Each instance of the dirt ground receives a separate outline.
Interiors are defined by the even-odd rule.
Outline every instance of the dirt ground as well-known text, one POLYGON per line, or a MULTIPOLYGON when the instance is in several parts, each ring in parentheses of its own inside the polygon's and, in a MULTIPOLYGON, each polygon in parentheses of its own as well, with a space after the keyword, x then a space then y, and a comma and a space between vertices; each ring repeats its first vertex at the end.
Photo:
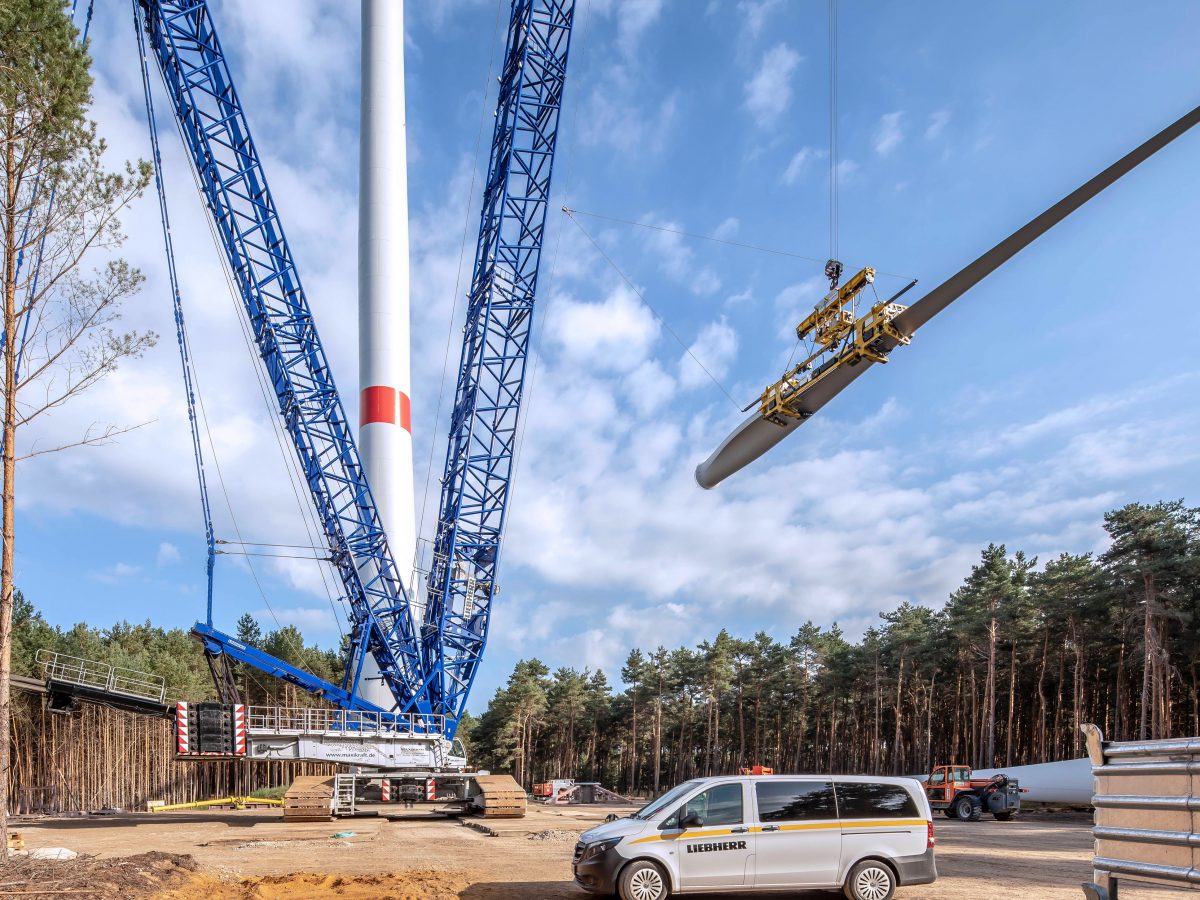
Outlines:
MULTIPOLYGON (((134 891, 133 875, 125 888, 93 880, 94 890, 58 891, 57 896, 80 898, 154 897, 163 900, 315 900, 322 897, 349 900, 582 900, 586 895, 571 882, 570 859, 577 833, 603 820, 613 807, 535 809, 523 820, 459 821, 421 816, 397 821, 366 817, 329 823, 283 824, 276 810, 151 814, 36 820, 15 824, 29 848, 67 847, 117 872, 113 858, 145 853, 154 865, 129 865, 138 878, 155 877, 134 891), (172 869, 166 861, 174 853, 195 857, 172 869), (354 835, 332 837, 345 830, 354 835)), ((1090 817, 1083 814, 1029 814, 1009 823, 937 820, 939 880, 933 885, 900 889, 896 900, 1025 900, 1082 899, 1080 883, 1090 876, 1090 817)), ((0 870, 0 896, 55 897, 53 863, 45 863, 35 883, 22 884, 16 869, 0 870)), ((1196 898, 1196 892, 1122 886, 1122 900, 1164 900, 1169 897, 1196 898)), ((810 900, 840 896, 823 891, 790 895, 810 900)))

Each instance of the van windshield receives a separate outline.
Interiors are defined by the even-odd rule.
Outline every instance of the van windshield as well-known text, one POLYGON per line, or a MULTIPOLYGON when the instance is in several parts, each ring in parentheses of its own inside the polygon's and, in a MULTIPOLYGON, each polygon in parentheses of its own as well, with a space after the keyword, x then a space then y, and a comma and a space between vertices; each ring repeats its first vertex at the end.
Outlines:
POLYGON ((680 801, 683 797, 700 785, 700 781, 694 780, 680 784, 657 799, 652 801, 629 817, 635 819, 650 819, 661 811, 680 801))

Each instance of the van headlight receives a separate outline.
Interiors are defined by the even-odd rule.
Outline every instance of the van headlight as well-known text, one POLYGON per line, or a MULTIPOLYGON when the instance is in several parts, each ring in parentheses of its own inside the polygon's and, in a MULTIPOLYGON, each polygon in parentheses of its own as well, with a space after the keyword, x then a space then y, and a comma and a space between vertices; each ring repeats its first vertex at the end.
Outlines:
POLYGON ((621 837, 601 841, 586 845, 581 857, 581 861, 588 860, 603 854, 616 847, 620 843, 621 837))

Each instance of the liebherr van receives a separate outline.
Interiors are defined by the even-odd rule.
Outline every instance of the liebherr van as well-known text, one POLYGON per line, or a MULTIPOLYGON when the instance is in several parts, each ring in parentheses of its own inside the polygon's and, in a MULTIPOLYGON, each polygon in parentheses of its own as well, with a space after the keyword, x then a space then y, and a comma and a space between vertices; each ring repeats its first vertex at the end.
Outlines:
POLYGON ((619 896, 623 900, 662 900, 672 894, 699 892, 817 889, 841 889, 850 900, 891 900, 898 886, 932 883, 936 878, 932 813, 923 788, 916 779, 872 776, 773 775, 711 777, 684 782, 628 817, 609 822, 584 832, 574 850, 573 871, 576 883, 589 892, 619 896))

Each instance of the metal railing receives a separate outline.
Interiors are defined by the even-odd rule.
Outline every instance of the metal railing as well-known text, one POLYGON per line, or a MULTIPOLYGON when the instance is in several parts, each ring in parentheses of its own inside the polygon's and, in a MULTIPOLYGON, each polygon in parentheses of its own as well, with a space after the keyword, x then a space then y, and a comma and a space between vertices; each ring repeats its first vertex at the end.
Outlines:
POLYGON ((1200 738, 1129 742, 1105 742, 1098 726, 1083 725, 1094 777, 1095 843, 1093 883, 1082 885, 1088 900, 1116 900, 1120 881, 1128 879, 1200 890, 1200 868, 1192 856, 1200 844, 1200 795, 1196 787, 1200 769, 1200 738))
POLYGON ((440 739, 444 732, 445 720, 441 715, 397 714, 323 708, 260 706, 247 706, 246 711, 247 730, 252 733, 337 735, 341 736, 402 737, 416 736, 440 739))
POLYGON ((36 658, 46 680, 75 685, 109 693, 165 704, 166 686, 165 679, 161 676, 50 651, 39 649, 36 658))

